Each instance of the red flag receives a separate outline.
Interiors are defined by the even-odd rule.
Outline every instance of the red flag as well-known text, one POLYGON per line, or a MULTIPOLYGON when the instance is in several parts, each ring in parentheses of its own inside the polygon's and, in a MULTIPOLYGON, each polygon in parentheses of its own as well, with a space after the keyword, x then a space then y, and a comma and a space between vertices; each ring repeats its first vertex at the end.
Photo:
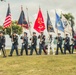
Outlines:
POLYGON ((4 28, 6 28, 10 26, 11 24, 11 14, 10 9, 10 5, 8 3, 8 8, 6 17, 4 23, 4 28))
POLYGON ((44 21, 42 14, 40 7, 39 10, 37 18, 34 25, 34 29, 38 32, 40 33, 41 32, 45 30, 45 26, 44 21))

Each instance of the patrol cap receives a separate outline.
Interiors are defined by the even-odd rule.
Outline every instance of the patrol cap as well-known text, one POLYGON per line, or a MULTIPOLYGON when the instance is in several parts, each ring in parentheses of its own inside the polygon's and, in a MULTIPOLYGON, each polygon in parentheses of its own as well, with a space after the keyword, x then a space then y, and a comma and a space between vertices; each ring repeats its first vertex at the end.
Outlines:
POLYGON ((0 31, 0 34, 4 32, 2 31, 0 31))
POLYGON ((49 35, 52 35, 50 32, 49 35))
POLYGON ((43 31, 40 32, 43 33, 43 31))
POLYGON ((52 36, 52 34, 50 34, 48 35, 52 36))
POLYGON ((33 34, 36 34, 36 32, 33 32, 33 34))
POLYGON ((1 30, 0 33, 1 35, 1 30))
POLYGON ((27 32, 25 32, 23 33, 27 35, 27 32))
POLYGON ((58 33, 58 35, 61 35, 61 33, 58 33))
POLYGON ((13 34, 17 32, 15 31, 14 31, 13 34))
POLYGON ((67 33, 66 35, 68 35, 67 33))

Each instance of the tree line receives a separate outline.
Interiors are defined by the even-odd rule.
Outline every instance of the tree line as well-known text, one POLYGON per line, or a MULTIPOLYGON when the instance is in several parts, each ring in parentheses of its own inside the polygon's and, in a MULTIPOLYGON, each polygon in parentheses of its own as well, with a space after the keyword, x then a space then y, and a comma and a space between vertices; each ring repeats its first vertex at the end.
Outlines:
POLYGON ((11 35, 12 32, 13 34, 14 30, 18 35, 22 34, 22 27, 16 23, 18 22, 16 21, 12 21, 11 25, 9 25, 11 26, 5 29, 4 30, 3 26, 0 26, 0 31, 1 29, 4 33, 5 34, 11 35))

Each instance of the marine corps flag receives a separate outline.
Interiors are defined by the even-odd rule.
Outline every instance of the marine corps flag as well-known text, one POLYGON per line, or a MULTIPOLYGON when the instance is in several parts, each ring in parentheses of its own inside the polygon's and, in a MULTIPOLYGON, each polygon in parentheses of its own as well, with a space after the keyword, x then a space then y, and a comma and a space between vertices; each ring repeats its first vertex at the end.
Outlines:
POLYGON ((28 24, 25 18, 25 14, 24 13, 22 5, 21 8, 21 12, 18 22, 18 24, 27 29, 28 29, 28 24))
POLYGON ((54 32, 54 29, 51 22, 48 11, 47 12, 47 31, 50 32, 54 32))
POLYGON ((10 27, 12 21, 11 20, 11 14, 10 9, 10 5, 8 3, 8 8, 6 17, 4 22, 3 27, 4 28, 10 27))
POLYGON ((45 26, 44 21, 42 14, 40 7, 39 10, 37 18, 34 25, 34 29, 38 32, 40 33, 41 32, 45 30, 45 26))

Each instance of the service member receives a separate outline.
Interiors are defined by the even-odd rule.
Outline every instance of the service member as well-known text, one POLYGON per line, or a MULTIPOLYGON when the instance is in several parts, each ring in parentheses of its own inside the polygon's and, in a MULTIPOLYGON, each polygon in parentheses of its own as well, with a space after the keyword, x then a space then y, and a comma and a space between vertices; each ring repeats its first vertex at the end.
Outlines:
POLYGON ((44 36, 43 32, 40 33, 42 34, 37 37, 40 39, 39 46, 39 55, 41 55, 42 51, 43 48, 44 53, 47 54, 45 47, 45 34, 44 36))
MULTIPOLYGON (((55 55, 54 46, 53 42, 54 40, 52 36, 52 34, 50 34, 49 37, 50 46, 53 53, 53 55, 55 55)), ((49 46, 48 45, 48 47, 49 47, 49 46)))
POLYGON ((0 51, 1 49, 3 53, 3 57, 6 57, 5 45, 5 36, 4 36, 2 31, 0 31, 0 51))
POLYGON ((64 54, 66 54, 66 50, 70 51, 68 52, 71 53, 70 48, 70 37, 69 39, 68 34, 65 35, 67 36, 63 39, 64 41, 64 54))
POLYGON ((23 41, 21 50, 20 55, 23 55, 23 52, 24 48, 27 56, 28 54, 28 39, 27 34, 28 33, 24 32, 24 36, 21 36, 21 38, 23 41))
POLYGON ((34 54, 33 53, 33 49, 35 49, 36 55, 38 55, 37 48, 36 49, 37 43, 37 39, 36 32, 33 32, 33 35, 31 39, 30 38, 31 42, 31 48, 30 55, 34 54))
POLYGON ((62 34, 58 33, 58 35, 55 39, 57 40, 57 44, 56 55, 58 55, 58 49, 60 48, 62 54, 63 54, 62 45, 62 40, 63 40, 61 36, 60 35, 62 34))
POLYGON ((16 32, 14 32, 13 35, 10 36, 12 43, 12 47, 10 53, 9 57, 10 56, 12 56, 14 50, 16 50, 16 55, 19 56, 18 49, 18 35, 17 37, 16 32))
POLYGON ((74 38, 70 40, 72 40, 72 46, 71 44, 72 48, 72 54, 73 54, 76 44, 76 39, 74 38))

